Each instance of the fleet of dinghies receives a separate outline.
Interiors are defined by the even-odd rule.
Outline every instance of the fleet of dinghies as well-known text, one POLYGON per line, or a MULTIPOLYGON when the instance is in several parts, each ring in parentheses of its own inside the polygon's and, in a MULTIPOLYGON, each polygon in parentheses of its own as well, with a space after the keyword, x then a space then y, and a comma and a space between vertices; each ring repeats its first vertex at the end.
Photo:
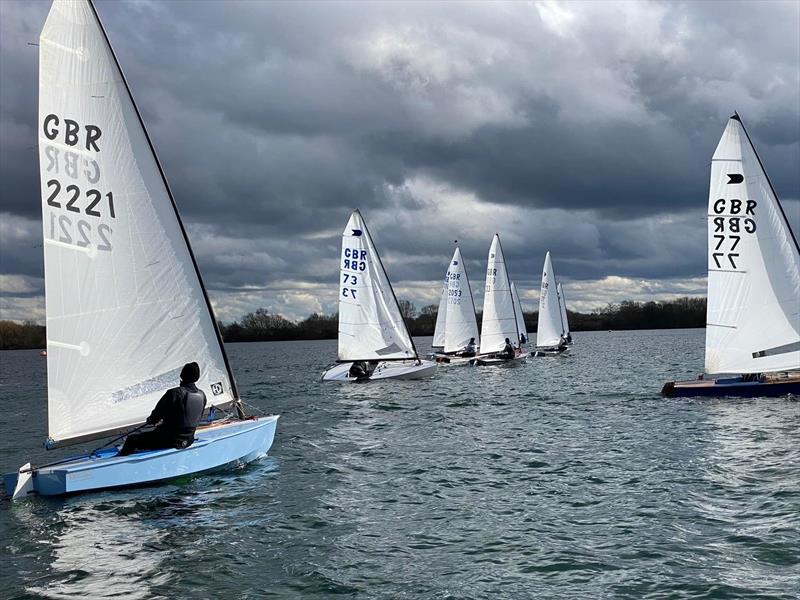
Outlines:
MULTIPOLYGON (((121 436, 92 452, 38 466, 27 464, 3 478, 8 493, 17 499, 31 494, 56 495, 150 483, 253 460, 266 454, 273 442, 278 416, 247 417, 184 226, 138 109, 91 0, 54 0, 40 37, 39 141, 46 295, 49 448, 121 436), (123 456, 115 444, 124 434, 142 427, 161 395, 175 384, 183 364, 196 361, 202 366, 198 387, 208 391, 209 414, 189 447, 146 451, 123 456)), ((765 396, 800 393, 800 248, 762 164, 738 115, 731 117, 712 158, 708 211, 708 305, 704 374, 692 381, 667 382, 661 392, 667 396, 765 396)), ((415 380, 434 376, 438 364, 487 366, 520 365, 529 355, 523 348, 528 336, 518 289, 509 275, 498 233, 493 237, 488 254, 480 331, 466 265, 457 244, 442 285, 430 360, 421 360, 385 269, 362 215, 354 210, 343 232, 340 257, 338 353, 336 363, 322 374, 322 381, 348 383, 396 379, 415 380)), ((547 251, 543 265, 534 356, 562 356, 572 344, 564 291, 547 251)))

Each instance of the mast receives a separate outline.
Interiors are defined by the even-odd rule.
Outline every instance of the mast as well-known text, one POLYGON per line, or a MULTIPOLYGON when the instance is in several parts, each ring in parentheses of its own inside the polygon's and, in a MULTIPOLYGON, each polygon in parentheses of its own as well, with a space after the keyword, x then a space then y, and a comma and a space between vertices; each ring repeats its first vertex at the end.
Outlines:
POLYGON ((237 414, 241 419, 245 416, 237 386, 219 329, 218 324, 189 239, 172 192, 157 154, 122 68, 92 0, 87 0, 119 72, 123 83, 156 164, 174 212, 195 271, 213 326, 230 382, 232 394, 235 400, 237 414))
MULTIPOLYGON (((477 314, 476 308, 474 302, 474 298, 471 290, 471 286, 469 281, 467 269, 463 257, 460 252, 460 248, 458 246, 458 242, 456 239, 454 242, 459 250, 459 254, 461 257, 468 289, 470 299, 472 307, 472 311, 473 315, 477 314)), ((476 327, 477 325, 477 318, 476 321, 476 327)))
POLYGON ((730 118, 738 121, 754 154, 775 198, 778 207, 784 224, 790 235, 799 254, 800 252, 800 245, 793 231, 774 187, 755 147, 738 113, 734 110, 734 114, 730 118))
POLYGON ((502 249, 501 241, 498 233, 494 233, 497 237, 498 241, 498 246, 503 257, 504 267, 509 293, 512 296, 511 301, 512 309, 514 317, 515 328, 516 332, 517 344, 521 345, 520 333, 517 324, 516 308, 513 296, 511 289, 511 282, 508 270, 508 266, 505 260, 505 255, 502 249))

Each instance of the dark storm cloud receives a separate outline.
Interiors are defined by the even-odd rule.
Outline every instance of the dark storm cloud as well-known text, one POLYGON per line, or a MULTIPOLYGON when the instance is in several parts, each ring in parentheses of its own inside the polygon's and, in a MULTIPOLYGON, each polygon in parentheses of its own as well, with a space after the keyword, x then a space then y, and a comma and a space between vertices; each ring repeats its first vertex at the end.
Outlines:
MULTIPOLYGON (((362 207, 395 282, 426 282, 435 289, 457 236, 478 280, 492 232, 499 229, 514 276, 534 289, 545 250, 553 248, 560 275, 577 280, 598 280, 608 276, 671 280, 704 275, 704 215, 710 157, 730 112, 739 109, 782 198, 800 198, 800 5, 793 3, 472 3, 97 2, 97 6, 147 124, 193 240, 209 289, 225 294, 244 289, 295 290, 299 284, 330 286, 338 255, 339 233, 352 207, 362 207)), ((49 2, 4 2, 0 4, 0 211, 27 220, 30 237, 3 240, 0 273, 41 276, 37 228, 29 225, 40 218, 36 145, 37 63, 36 42, 49 2)))

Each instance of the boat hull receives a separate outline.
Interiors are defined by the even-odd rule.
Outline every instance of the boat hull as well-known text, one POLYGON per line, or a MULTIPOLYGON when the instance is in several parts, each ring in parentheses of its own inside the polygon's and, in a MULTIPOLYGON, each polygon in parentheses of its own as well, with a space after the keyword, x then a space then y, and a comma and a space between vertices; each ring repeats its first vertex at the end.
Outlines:
POLYGON ((521 365, 529 355, 527 352, 521 352, 511 359, 494 357, 486 356, 488 357, 478 357, 470 359, 470 364, 477 366, 492 366, 511 367, 521 365))
POLYGON ((322 381, 327 382, 352 383, 361 383, 369 381, 376 381, 389 379, 412 380, 429 378, 435 375, 437 363, 425 360, 420 361, 387 361, 379 363, 369 377, 360 379, 351 377, 349 371, 352 363, 348 362, 335 365, 322 373, 322 381))
POLYGON ((442 365, 459 366, 469 366, 475 358, 475 356, 469 357, 439 353, 431 353, 430 358, 437 363, 442 365))
POLYGON ((713 379, 700 379, 687 381, 667 382, 663 387, 661 392, 664 397, 770 397, 783 396, 791 394, 800 395, 800 376, 782 378, 771 378, 761 381, 746 381, 741 377, 733 377, 713 379))
MULTIPOLYGON (((71 461, 37 469, 33 473, 31 493, 46 496, 53 496, 106 489, 151 484, 215 469, 234 463, 247 463, 266 454, 273 442, 278 416, 270 416, 209 426, 197 430, 194 443, 186 449, 168 449, 140 452, 120 457, 116 448, 105 449, 89 456, 83 456, 71 461)), ((7 495, 13 495, 19 473, 3 476, 7 495)))
POLYGON ((571 350, 568 346, 561 348, 536 348, 532 354, 534 357, 555 356, 563 355, 571 350))

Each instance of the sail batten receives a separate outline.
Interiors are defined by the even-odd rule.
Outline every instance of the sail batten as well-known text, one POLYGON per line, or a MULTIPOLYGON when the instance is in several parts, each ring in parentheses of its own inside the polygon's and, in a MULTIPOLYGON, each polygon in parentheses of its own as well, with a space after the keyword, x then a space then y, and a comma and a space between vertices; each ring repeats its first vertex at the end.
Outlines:
POLYGON ((346 362, 360 360, 388 360, 417 359, 417 353, 389 280, 360 211, 355 210, 352 214, 342 234, 342 247, 340 264, 338 362, 346 362))
POLYGON ((191 360, 201 364, 200 388, 205 390, 211 407, 233 403, 238 396, 213 313, 175 203, 133 98, 93 5, 87 0, 54 0, 40 38, 39 151, 42 196, 48 350, 48 422, 52 446, 99 438, 143 422, 165 390, 175 385, 177 380, 153 380, 154 374, 172 372, 191 360))
POLYGON ((505 338, 510 339, 514 344, 519 344, 519 333, 517 328, 516 311, 511 290, 511 283, 509 278, 499 237, 496 233, 491 243, 487 264, 481 333, 481 354, 489 354, 502 351, 505 346, 505 338))
POLYGON ((708 207, 708 300, 706 338, 705 371, 710 374, 766 373, 800 368, 800 249, 779 200, 748 134, 737 115, 729 120, 712 159, 708 207), (781 347, 783 352, 764 352, 781 347))

